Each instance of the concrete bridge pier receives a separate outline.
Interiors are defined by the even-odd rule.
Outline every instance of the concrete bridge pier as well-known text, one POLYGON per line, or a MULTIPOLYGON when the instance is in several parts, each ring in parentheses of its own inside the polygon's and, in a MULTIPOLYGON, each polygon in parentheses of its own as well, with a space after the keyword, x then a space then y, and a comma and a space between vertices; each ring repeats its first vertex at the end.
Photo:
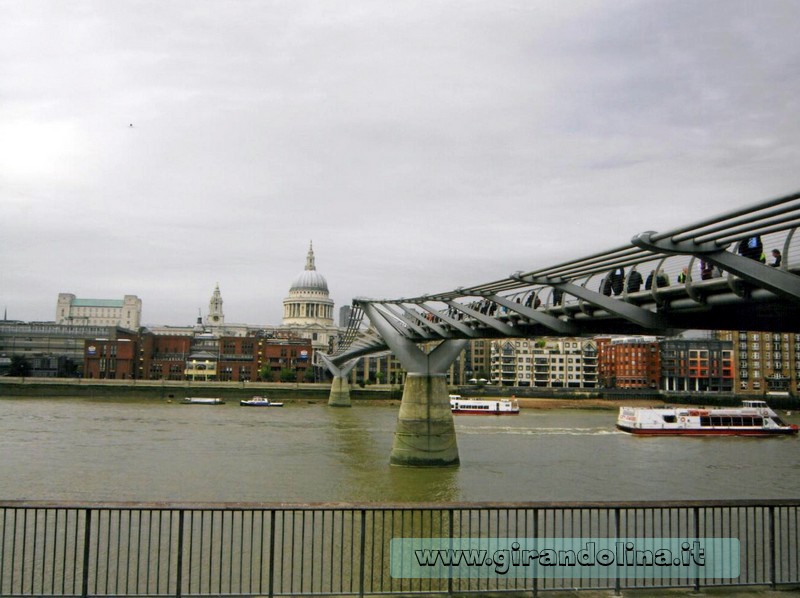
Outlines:
POLYGON ((459 464, 458 448, 446 380, 446 372, 467 344, 468 340, 444 340, 429 353, 425 353, 390 324, 382 313, 371 304, 365 304, 364 309, 371 322, 408 373, 406 379, 390 459, 391 464, 401 466, 453 466, 459 464))
POLYGON ((390 464, 402 466, 451 466, 460 464, 456 435, 449 400, 445 374, 429 374, 409 373, 406 378, 390 459, 390 464))
POLYGON ((331 388, 328 402, 328 406, 335 407, 351 407, 350 386, 347 376, 334 375, 331 388))
POLYGON ((350 385, 349 384, 348 377, 358 360, 352 360, 346 363, 342 366, 336 366, 325 354, 319 353, 320 357, 334 376, 328 402, 328 406, 337 407, 351 407, 350 385))

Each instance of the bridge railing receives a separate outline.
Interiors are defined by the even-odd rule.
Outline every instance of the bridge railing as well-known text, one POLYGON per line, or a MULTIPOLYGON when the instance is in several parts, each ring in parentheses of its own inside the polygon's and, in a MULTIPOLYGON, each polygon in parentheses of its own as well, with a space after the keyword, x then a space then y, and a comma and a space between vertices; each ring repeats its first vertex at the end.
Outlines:
POLYGON ((691 501, 592 503, 439 504, 392 505, 126 504, 0 502, 0 596, 54 596, 363 595, 484 591, 509 592, 569 589, 607 589, 693 587, 800 584, 800 501, 691 501), (603 578, 583 578, 577 569, 566 577, 548 578, 536 574, 483 576, 477 574, 448 578, 408 578, 392 576, 392 541, 403 538, 485 539, 494 538, 666 538, 733 539, 739 542, 738 575, 732 578, 700 576, 695 568, 677 578, 653 574, 625 577, 613 574, 603 578))
MULTIPOLYGON (((452 338, 498 338, 517 336, 597 334, 603 332, 640 331, 703 326, 704 321, 689 317, 682 320, 679 315, 706 306, 713 296, 717 306, 758 302, 783 302, 795 311, 800 298, 797 280, 782 276, 769 276, 762 270, 745 281, 739 279, 736 261, 726 260, 730 272, 718 264, 704 270, 702 256, 710 254, 739 253, 739 242, 757 236, 763 245, 764 262, 772 263, 773 248, 782 254, 780 269, 796 276, 800 275, 800 192, 723 214, 667 232, 638 234, 628 244, 589 256, 528 272, 518 272, 502 280, 409 299, 354 299, 355 318, 341 339, 333 359, 341 362, 388 348, 378 335, 365 333, 362 323, 365 304, 371 304, 399 334, 417 343, 452 338), (603 301, 603 295, 637 307, 617 308, 603 301), (641 283, 633 285, 633 276, 641 276, 641 283), (611 324, 602 324, 603 319, 612 319, 611 324), (623 270, 622 277, 611 274, 623 270)), ((765 330, 777 325, 774 321, 764 323, 765 330)))

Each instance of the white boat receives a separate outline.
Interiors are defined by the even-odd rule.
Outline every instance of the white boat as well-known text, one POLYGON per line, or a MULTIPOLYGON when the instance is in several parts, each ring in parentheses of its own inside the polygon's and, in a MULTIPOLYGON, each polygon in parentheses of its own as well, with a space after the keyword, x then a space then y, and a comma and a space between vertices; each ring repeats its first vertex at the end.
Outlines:
POLYGON ((745 400, 740 408, 715 408, 711 409, 680 407, 650 408, 620 407, 616 428, 629 433, 639 435, 676 435, 709 436, 727 435, 748 436, 798 435, 798 426, 785 423, 764 401, 745 400))
POLYGON ((451 412, 455 414, 501 415, 514 415, 519 414, 519 405, 517 400, 503 399, 465 399, 458 395, 449 395, 451 412))
POLYGON ((215 405, 223 404, 226 402, 221 398, 195 397, 187 397, 180 402, 183 404, 215 405))
POLYGON ((240 400, 240 406, 265 407, 282 407, 284 403, 280 402, 272 402, 266 397, 259 396, 255 396, 248 400, 240 400))

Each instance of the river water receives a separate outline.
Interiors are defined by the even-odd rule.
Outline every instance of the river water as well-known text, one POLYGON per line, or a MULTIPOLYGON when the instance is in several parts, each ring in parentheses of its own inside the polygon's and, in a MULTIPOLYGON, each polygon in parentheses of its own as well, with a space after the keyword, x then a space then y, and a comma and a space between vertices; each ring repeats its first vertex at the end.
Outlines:
MULTIPOLYGON (((5 398, 0 401, 0 500, 183 501, 331 502, 477 501, 723 499, 800 498, 800 438, 636 438, 615 430, 616 412, 601 410, 525 410, 516 417, 455 416, 461 462, 460 467, 429 469, 392 467, 388 464, 398 405, 356 405, 346 410, 308 401, 288 402, 284 408, 239 408, 237 401, 219 406, 190 406, 156 400, 62 398, 5 398)), ((800 423, 795 414, 787 420, 800 423)))

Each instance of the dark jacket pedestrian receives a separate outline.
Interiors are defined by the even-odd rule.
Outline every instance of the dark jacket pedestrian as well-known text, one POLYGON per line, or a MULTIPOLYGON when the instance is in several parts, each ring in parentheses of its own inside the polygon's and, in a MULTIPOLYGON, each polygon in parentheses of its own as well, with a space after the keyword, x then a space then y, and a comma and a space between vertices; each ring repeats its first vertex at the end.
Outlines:
POLYGON ((773 260, 770 264, 770 266, 775 267, 780 267, 782 262, 782 254, 778 249, 774 249, 771 251, 773 260))
POLYGON ((619 295, 622 293, 623 289, 625 274, 625 270, 621 267, 613 269, 610 275, 611 287, 614 295, 619 295))
POLYGON ((713 271, 714 267, 712 263, 705 261, 701 261, 700 266, 701 280, 707 280, 713 278, 713 271))
POLYGON ((631 271, 628 276, 627 285, 627 293, 634 293, 639 291, 642 285, 643 281, 642 275, 634 267, 631 271))
POLYGON ((767 261, 763 251, 763 244, 759 235, 755 235, 741 240, 738 246, 737 250, 740 255, 752 259, 765 263, 767 261))

